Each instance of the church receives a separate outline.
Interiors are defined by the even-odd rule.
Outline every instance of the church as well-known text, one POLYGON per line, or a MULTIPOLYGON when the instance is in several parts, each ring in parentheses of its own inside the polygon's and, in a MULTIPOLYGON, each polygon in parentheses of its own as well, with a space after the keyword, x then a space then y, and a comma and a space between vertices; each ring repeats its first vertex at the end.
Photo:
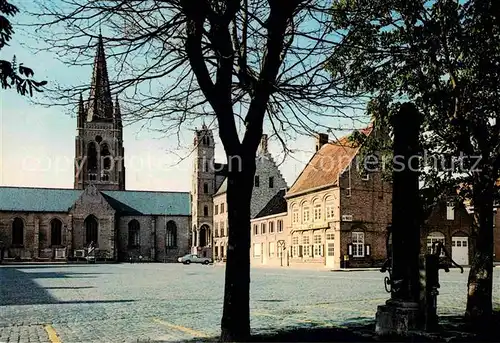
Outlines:
POLYGON ((87 102, 80 96, 77 117, 77 133, 75 141, 75 168, 73 189, 60 189, 17 187, 0 187, 0 245, 3 261, 63 261, 83 259, 90 253, 96 260, 117 261, 126 261, 139 258, 146 261, 170 262, 190 251, 191 217, 191 198, 189 192, 127 191, 125 185, 125 169, 122 121, 118 97, 114 102, 111 94, 103 42, 101 35, 98 41, 89 96, 87 102))

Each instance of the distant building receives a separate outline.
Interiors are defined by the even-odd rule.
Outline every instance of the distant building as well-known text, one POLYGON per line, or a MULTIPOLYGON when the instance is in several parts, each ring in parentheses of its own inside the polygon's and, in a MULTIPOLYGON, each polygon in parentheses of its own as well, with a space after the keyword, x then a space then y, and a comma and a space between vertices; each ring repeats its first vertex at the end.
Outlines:
POLYGON ((77 119, 77 133, 75 143, 75 170, 74 189, 57 189, 14 187, 0 187, 0 243, 4 260, 41 261, 77 259, 91 253, 97 259, 120 261, 141 257, 145 260, 158 261, 175 261, 178 256, 189 252, 189 236, 191 224, 190 197, 188 192, 125 191, 125 174, 122 119, 118 100, 112 101, 102 37, 99 37, 93 72, 89 98, 85 103, 80 96, 77 119))
MULTIPOLYGON (((227 187, 227 175, 229 168, 237 168, 239 163, 236 159, 226 164, 214 163, 215 147, 212 131, 205 126, 200 130, 196 130, 194 145, 193 186, 192 197, 192 221, 193 225, 192 232, 192 252, 205 256, 211 256, 217 260, 224 260, 227 255, 227 239, 230 228, 228 224, 226 195, 227 187)), ((251 204, 251 217, 256 216, 275 194, 286 187, 286 182, 268 150, 268 141, 267 135, 263 135, 256 159, 256 173, 254 179, 254 185, 251 204)))

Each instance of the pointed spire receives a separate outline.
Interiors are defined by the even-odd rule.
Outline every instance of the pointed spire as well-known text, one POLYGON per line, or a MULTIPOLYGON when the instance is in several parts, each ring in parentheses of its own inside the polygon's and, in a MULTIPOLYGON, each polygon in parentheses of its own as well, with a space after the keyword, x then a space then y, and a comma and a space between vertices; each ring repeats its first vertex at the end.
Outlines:
POLYGON ((82 128, 83 126, 85 115, 84 103, 83 100, 82 93, 80 93, 79 101, 78 106, 78 111, 77 124, 78 128, 82 128))
POLYGON ((111 120, 113 117, 113 108, 108 75, 107 70, 105 53, 102 35, 99 34, 96 54, 94 62, 92 80, 89 99, 88 121, 99 120, 111 120))
POLYGON ((115 98, 114 111, 114 118, 118 127, 122 127, 122 122, 120 105, 119 104, 118 96, 117 94, 115 98))

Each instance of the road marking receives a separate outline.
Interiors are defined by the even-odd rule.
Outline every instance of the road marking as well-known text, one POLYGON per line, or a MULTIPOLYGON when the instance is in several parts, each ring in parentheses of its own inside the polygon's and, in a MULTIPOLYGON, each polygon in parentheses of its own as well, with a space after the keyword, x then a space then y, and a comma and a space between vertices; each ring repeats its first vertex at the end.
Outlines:
POLYGON ((193 329, 182 326, 177 325, 167 322, 164 321, 157 318, 152 319, 158 323, 163 325, 191 335, 195 337, 203 338, 204 337, 208 337, 208 335, 207 335, 202 332, 194 330, 193 329))
POLYGON ((51 342, 52 343, 61 343, 56 331, 50 324, 46 325, 45 324, 44 328, 48 335, 51 342))

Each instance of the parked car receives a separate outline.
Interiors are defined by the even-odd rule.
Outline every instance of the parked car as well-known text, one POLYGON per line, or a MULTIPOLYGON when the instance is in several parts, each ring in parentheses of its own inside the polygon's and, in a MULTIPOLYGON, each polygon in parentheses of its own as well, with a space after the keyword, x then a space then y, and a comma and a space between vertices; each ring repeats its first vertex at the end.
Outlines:
POLYGON ((207 265, 211 263, 213 263, 212 259, 207 257, 199 257, 198 255, 194 254, 188 254, 178 258, 178 262, 185 264, 195 263, 199 263, 207 265))

